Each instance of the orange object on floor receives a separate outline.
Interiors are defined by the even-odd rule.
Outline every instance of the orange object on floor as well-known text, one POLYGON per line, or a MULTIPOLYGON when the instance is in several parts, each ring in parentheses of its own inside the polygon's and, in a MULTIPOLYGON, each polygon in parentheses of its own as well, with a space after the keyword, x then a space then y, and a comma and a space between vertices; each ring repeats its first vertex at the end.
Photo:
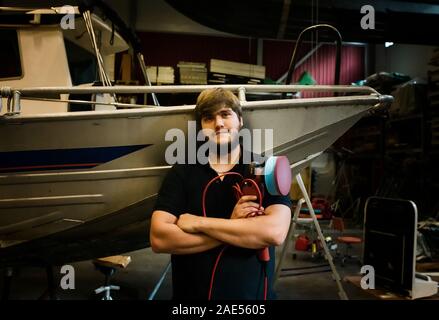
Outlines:
POLYGON ((361 238, 352 236, 344 235, 345 227, 343 219, 340 217, 332 217, 332 228, 338 231, 340 235, 336 239, 337 243, 344 244, 345 248, 345 252, 341 254, 342 267, 343 266, 347 258, 351 258, 349 259, 356 258, 356 257, 349 255, 349 250, 353 248, 353 245, 362 243, 362 239, 361 238))

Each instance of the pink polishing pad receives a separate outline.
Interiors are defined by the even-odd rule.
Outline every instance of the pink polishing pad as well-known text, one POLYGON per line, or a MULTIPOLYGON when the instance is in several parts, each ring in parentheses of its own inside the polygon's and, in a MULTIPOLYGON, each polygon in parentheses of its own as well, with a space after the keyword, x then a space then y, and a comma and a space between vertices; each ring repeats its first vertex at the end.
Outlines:
POLYGON ((265 163, 264 171, 265 179, 265 184, 269 193, 272 195, 287 195, 290 189, 292 180, 290 167, 288 159, 286 156, 272 156, 267 159, 265 163))
POLYGON ((284 195, 290 194, 289 193, 291 186, 292 180, 290 164, 288 158, 285 156, 278 156, 276 160, 274 171, 275 180, 276 184, 276 188, 280 194, 286 196, 284 195))

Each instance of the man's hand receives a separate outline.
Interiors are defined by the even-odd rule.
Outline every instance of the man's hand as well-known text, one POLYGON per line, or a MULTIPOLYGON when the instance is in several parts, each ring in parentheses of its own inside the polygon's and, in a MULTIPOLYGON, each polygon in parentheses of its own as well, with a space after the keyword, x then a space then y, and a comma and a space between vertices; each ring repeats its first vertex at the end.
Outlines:
POLYGON ((252 217, 264 214, 264 209, 263 207, 259 207, 259 204, 252 201, 253 200, 257 200, 257 196, 251 195, 246 195, 248 196, 243 196, 240 198, 235 206, 230 218, 231 219, 236 219, 252 217))
POLYGON ((188 233, 198 233, 197 227, 200 221, 203 217, 187 213, 180 215, 177 222, 177 226, 184 231, 188 233))

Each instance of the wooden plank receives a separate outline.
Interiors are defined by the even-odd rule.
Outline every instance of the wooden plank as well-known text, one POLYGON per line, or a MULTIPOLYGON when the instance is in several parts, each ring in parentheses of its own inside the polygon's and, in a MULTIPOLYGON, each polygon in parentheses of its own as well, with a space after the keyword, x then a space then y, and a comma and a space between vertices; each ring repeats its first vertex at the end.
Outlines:
POLYGON ((129 256, 123 256, 120 255, 116 256, 112 256, 95 259, 93 262, 97 264, 106 266, 111 267, 113 267, 126 268, 127 266, 131 261, 131 257, 129 256))
POLYGON ((215 59, 210 59, 210 72, 215 73, 220 73, 232 75, 243 76, 251 78, 264 79, 265 77, 265 66, 241 63, 230 61, 215 59))

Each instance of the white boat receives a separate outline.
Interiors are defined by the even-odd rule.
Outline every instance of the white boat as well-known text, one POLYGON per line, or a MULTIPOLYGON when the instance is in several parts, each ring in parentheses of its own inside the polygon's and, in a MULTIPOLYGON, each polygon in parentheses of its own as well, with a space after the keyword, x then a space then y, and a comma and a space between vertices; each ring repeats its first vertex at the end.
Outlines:
MULTIPOLYGON (((57 102, 45 101, 40 98, 76 94, 130 93, 199 92, 211 86, 129 86, 95 87, 72 86, 68 79, 57 81, 63 86, 42 84, 0 82, 4 110, 0 117, 0 266, 27 264, 50 265, 117 254, 149 246, 149 222, 156 196, 162 180, 170 166, 165 160, 165 151, 171 142, 164 139, 168 129, 177 128, 187 133, 188 120, 193 120, 193 105, 181 106, 131 106, 125 109, 116 109, 111 104, 109 110, 68 112, 68 103, 62 100, 57 102), (31 105, 25 105, 30 96, 34 100, 31 105)), ((244 122, 249 129, 273 129, 273 148, 253 151, 260 152, 272 152, 276 155, 287 155, 293 164, 327 148, 362 117, 391 101, 391 97, 381 95, 372 88, 355 86, 238 85, 221 85, 238 93, 242 103, 244 122), (278 93, 306 91, 337 92, 337 97, 301 99, 292 98, 269 100, 247 101, 246 95, 250 93, 278 93)), ((39 37, 45 39, 44 32, 52 36, 62 54, 63 38, 60 30, 38 28, 39 37)), ((22 50, 33 37, 30 28, 17 32, 22 50)), ((42 53, 47 54, 47 48, 41 47, 42 53)), ((28 71, 24 62, 24 75, 28 71)), ((25 51, 20 56, 27 57, 25 51)), ((67 70, 65 66, 57 70, 67 70)))

